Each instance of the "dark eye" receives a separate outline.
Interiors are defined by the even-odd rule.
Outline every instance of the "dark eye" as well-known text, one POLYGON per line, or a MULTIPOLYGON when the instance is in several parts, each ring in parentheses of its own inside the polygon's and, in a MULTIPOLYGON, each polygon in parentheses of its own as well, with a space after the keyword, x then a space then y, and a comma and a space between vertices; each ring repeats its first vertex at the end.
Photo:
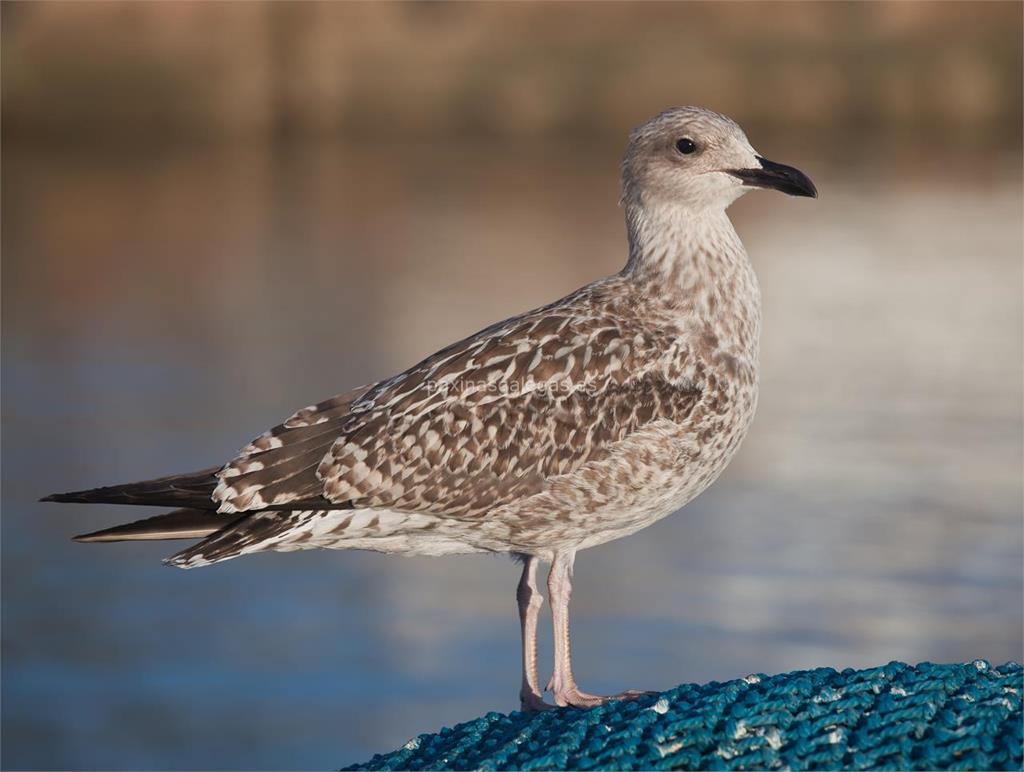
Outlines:
POLYGON ((697 148, 696 143, 692 140, 688 138, 678 139, 675 145, 676 149, 682 154, 687 155, 694 153, 697 148))

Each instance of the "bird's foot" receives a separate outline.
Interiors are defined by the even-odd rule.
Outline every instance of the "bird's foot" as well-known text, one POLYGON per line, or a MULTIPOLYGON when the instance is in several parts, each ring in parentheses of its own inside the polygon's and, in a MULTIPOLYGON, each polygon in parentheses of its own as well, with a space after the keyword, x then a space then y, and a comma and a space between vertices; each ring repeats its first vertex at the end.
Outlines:
POLYGON ((528 713, 533 713, 553 709, 558 706, 547 703, 539 693, 532 691, 520 691, 520 699, 521 711, 528 713))
POLYGON ((598 706, 609 702, 636 699, 653 694, 654 692, 635 690, 628 690, 618 694, 608 696, 594 695, 583 692, 574 685, 554 693, 555 704, 561 707, 569 706, 579 708, 589 708, 598 706))

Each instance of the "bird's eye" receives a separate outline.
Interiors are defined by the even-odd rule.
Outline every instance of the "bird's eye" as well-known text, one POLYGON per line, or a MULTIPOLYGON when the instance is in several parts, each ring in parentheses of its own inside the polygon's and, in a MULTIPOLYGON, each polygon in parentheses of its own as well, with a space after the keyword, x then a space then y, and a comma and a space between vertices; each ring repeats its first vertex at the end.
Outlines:
POLYGON ((688 138, 682 138, 677 141, 675 145, 676 149, 682 154, 687 155, 694 153, 697 149, 696 143, 692 140, 688 138))

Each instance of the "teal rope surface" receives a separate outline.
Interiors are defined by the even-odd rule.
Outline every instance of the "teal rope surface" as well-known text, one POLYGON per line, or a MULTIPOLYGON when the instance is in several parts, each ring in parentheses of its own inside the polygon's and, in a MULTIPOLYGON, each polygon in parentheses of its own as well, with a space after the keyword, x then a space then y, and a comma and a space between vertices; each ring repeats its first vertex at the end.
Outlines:
POLYGON ((867 670, 816 669, 771 676, 757 675, 723 683, 689 684, 631 702, 616 702, 588 710, 560 709, 530 715, 519 712, 503 715, 493 712, 475 720, 413 739, 401 749, 347 769, 357 770, 652 769, 908 769, 1019 770, 1022 766, 1022 697, 1024 674, 1016 662, 994 668, 982 660, 964 665, 921 664, 914 667, 898 662, 867 670))

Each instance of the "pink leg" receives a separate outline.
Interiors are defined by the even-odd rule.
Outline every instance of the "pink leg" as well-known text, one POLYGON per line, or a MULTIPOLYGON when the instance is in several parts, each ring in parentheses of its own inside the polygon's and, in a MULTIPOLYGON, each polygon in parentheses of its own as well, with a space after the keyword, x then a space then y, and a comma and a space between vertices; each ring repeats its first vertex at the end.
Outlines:
POLYGON ((543 602, 536 580, 538 559, 531 555, 522 555, 523 569, 517 589, 517 599, 521 626, 522 642, 522 683, 520 693, 521 709, 529 713, 554 707, 544 701, 539 685, 537 666, 537 642, 536 631, 539 612, 543 602))
POLYGON ((628 699, 642 696, 645 692, 631 691, 610 697, 593 695, 583 692, 578 688, 572 671, 569 620, 569 604, 572 588, 571 582, 575 552, 563 552, 555 555, 548 578, 549 600, 552 611, 554 630, 554 673, 547 687, 548 691, 552 691, 556 705, 583 708, 592 707, 611 700, 628 699))

